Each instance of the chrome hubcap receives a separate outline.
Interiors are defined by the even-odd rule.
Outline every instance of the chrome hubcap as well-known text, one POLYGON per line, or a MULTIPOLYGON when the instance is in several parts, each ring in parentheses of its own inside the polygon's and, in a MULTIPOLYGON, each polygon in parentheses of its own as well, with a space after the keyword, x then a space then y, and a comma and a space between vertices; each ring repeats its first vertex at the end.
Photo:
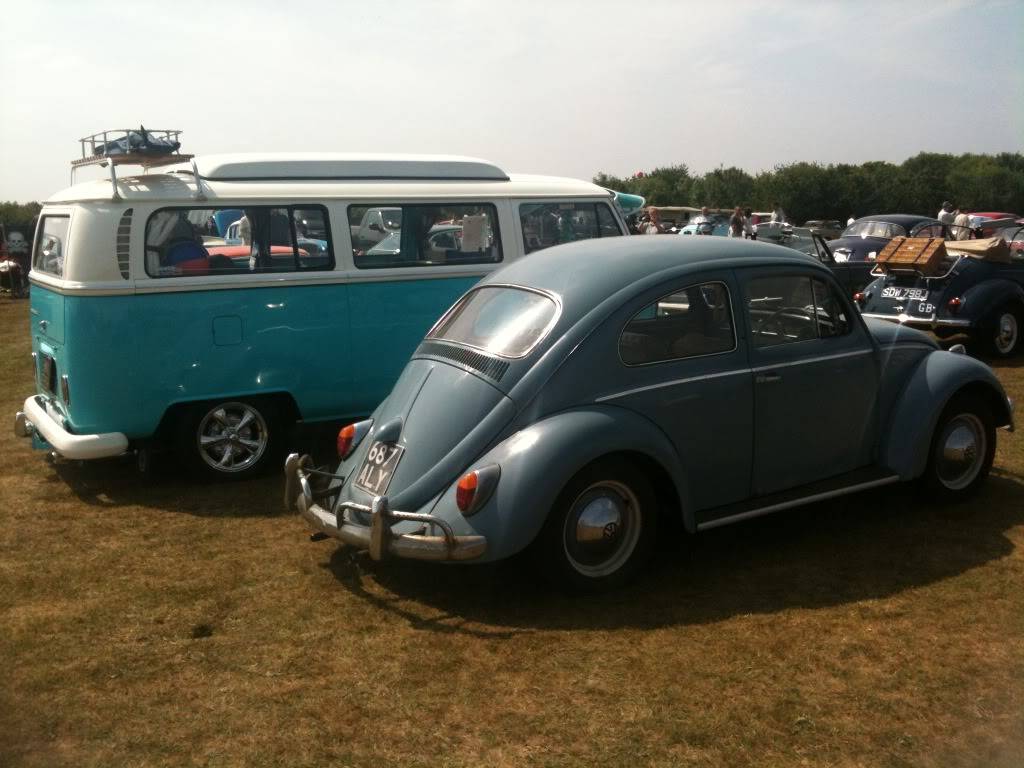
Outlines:
POLYGON ((232 402, 219 405, 206 414, 200 423, 197 434, 197 443, 200 456, 207 465, 220 472, 238 472, 249 468, 258 462, 266 449, 269 438, 266 424, 260 412, 245 403, 232 402))
POLYGON ((566 518, 563 534, 564 551, 573 569, 586 576, 599 577, 614 573, 626 563, 636 547, 640 533, 639 503, 634 493, 625 485, 612 481, 602 481, 589 487, 576 498, 566 518))
POLYGON ((941 451, 937 464, 938 478, 943 485, 952 490, 959 490, 965 488, 978 476, 987 452, 987 439, 984 427, 979 418, 972 413, 957 415, 947 423, 942 434, 940 443, 941 451))
POLYGON ((1016 316, 1012 313, 1008 312, 1000 316, 998 323, 995 343, 998 350, 1002 353, 1008 353, 1013 350, 1017 342, 1018 332, 1018 325, 1016 316))

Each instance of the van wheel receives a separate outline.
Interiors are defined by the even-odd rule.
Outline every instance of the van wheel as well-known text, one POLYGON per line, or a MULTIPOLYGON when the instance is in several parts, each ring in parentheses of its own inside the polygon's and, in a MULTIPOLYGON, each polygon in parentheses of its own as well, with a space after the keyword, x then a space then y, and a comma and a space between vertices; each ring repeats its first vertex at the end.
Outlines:
POLYGON ((199 404, 190 409, 188 418, 183 420, 178 442, 179 452, 193 470, 211 479, 241 479, 255 476, 271 465, 281 438, 282 421, 273 402, 266 400, 240 400, 199 404))
POLYGON ((1024 328, 1024 314, 1019 307, 1013 304, 1005 304, 996 311, 988 325, 987 336, 989 351, 992 355, 1001 358, 1006 358, 1015 354, 1020 346, 1021 333, 1024 328))
POLYGON ((626 583, 649 558, 654 542, 657 517, 655 495, 647 477, 628 460, 607 458, 594 462, 572 478, 557 498, 538 540, 537 554, 540 558, 540 567, 553 582, 572 591, 596 592, 614 588, 626 583))
POLYGON ((937 424, 932 440, 927 468, 922 479, 926 492, 937 501, 952 502, 961 501, 974 493, 988 474, 993 461, 996 444, 994 420, 988 404, 978 397, 966 393, 954 397, 944 410, 937 424))

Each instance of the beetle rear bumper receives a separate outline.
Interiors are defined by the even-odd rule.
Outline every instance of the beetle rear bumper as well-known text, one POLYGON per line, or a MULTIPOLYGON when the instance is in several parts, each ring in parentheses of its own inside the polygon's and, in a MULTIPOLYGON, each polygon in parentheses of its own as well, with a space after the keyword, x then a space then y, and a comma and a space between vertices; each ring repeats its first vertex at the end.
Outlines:
POLYGON ((863 317, 883 320, 922 329, 934 330, 938 328, 951 328, 970 329, 973 324, 971 320, 964 319, 938 318, 934 315, 927 317, 919 317, 902 314, 897 315, 880 313, 862 312, 863 317))
POLYGON ((16 413, 14 429, 18 436, 26 437, 36 433, 51 446, 56 453, 68 459, 95 459, 122 455, 128 448, 128 439, 123 433, 75 434, 68 432, 58 420, 59 416, 52 407, 48 407, 42 396, 36 395, 25 399, 24 412, 16 413))
POLYGON ((449 523, 436 515, 401 512, 389 509, 387 497, 376 497, 370 507, 349 502, 339 504, 335 513, 317 504, 309 481, 307 457, 299 458, 297 454, 291 454, 285 462, 286 484, 286 504, 294 503, 309 526, 317 532, 327 535, 355 548, 368 550, 372 559, 379 560, 392 556, 410 559, 440 561, 465 561, 481 557, 486 552, 486 538, 479 535, 455 535, 449 523), (407 521, 423 523, 423 533, 398 533, 392 530, 392 525, 407 521), (360 524, 351 518, 351 513, 370 515, 371 525, 360 524), (439 529, 442 535, 430 535, 434 529, 439 529))

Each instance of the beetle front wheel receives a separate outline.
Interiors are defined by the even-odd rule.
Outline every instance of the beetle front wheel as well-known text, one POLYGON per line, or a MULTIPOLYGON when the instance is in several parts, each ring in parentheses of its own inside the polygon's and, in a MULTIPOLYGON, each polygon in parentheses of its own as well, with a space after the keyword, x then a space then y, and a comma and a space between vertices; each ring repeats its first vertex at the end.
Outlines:
POLYGON ((618 586, 629 580, 650 555, 654 541, 656 520, 655 495, 645 475, 626 459, 602 459, 586 467, 570 480, 557 499, 541 534, 538 550, 542 568, 552 580, 561 585, 577 591, 600 591, 618 586))

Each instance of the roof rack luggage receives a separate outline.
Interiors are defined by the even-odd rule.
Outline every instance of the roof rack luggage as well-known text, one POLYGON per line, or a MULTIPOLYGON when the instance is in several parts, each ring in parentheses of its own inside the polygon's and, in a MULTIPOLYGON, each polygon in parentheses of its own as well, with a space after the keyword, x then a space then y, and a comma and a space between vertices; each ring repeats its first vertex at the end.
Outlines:
MULTIPOLYGON (((148 171, 148 168, 191 162, 198 183, 198 173, 195 168, 194 155, 179 153, 181 129, 146 129, 141 125, 138 129, 109 129, 79 139, 81 147, 81 157, 71 161, 71 184, 75 184, 75 173, 79 168, 89 166, 109 167, 114 200, 120 200, 117 184, 116 166, 121 165, 137 165, 148 171)), ((197 189, 197 199, 204 199, 201 189, 197 189)))

